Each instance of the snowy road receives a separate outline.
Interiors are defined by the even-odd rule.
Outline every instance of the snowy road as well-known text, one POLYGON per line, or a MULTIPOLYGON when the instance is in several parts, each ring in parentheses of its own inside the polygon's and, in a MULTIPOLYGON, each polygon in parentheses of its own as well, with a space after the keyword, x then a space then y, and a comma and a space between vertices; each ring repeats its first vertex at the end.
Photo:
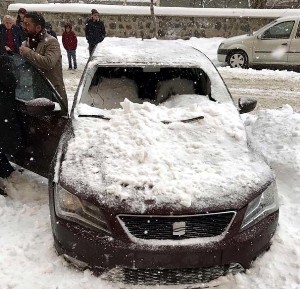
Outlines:
POLYGON ((243 69, 231 69, 227 67, 220 67, 219 70, 234 99, 236 100, 240 97, 249 96, 255 96, 258 100, 257 109, 264 109, 268 108, 272 109, 276 109, 288 103, 293 107, 295 111, 300 112, 300 73, 289 71, 258 70, 252 69, 247 70, 243 69))

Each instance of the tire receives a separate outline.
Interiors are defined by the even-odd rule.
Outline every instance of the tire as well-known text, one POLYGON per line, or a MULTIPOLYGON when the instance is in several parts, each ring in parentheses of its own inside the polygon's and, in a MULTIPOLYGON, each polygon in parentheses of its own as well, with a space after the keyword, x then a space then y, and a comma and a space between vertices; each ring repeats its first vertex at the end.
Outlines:
POLYGON ((229 66, 233 68, 248 68, 248 57, 246 53, 244 51, 240 50, 235 50, 228 54, 227 59, 227 61, 226 61, 229 66))

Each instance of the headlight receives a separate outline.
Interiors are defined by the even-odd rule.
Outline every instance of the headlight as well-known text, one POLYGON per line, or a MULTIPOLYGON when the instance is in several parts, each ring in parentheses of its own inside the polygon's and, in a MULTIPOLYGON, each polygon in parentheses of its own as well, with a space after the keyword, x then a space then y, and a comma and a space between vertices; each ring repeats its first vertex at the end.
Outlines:
POLYGON ((264 192, 249 203, 247 208, 241 228, 241 230, 244 230, 248 228, 258 222, 264 218, 268 215, 278 210, 278 200, 276 182, 273 182, 264 192))
POLYGON ((221 43, 218 48, 218 49, 222 49, 223 48, 225 44, 223 43, 221 43))
POLYGON ((55 208, 57 216, 62 218, 76 222, 83 225, 87 225, 93 228, 104 232, 107 234, 111 234, 104 217, 100 209, 94 205, 86 201, 80 199, 66 190, 62 187, 56 183, 54 196, 55 202, 55 208))

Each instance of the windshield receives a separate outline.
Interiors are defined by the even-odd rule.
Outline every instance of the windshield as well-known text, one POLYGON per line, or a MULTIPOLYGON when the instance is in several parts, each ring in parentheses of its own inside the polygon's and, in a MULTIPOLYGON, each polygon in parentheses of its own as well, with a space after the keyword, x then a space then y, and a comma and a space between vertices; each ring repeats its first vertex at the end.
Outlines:
MULTIPOLYGON (((83 90, 79 105, 79 115, 84 116, 98 115, 101 118, 108 118, 108 111, 122 108, 122 104, 126 98, 131 102, 140 104, 147 102, 156 105, 161 105, 174 96, 193 95, 210 99, 211 95, 211 85, 210 80, 201 68, 183 68, 137 67, 98 67, 93 74, 89 75, 83 90)), ((185 102, 181 101, 182 105, 185 102)))
POLYGON ((258 30, 253 33, 256 35, 257 35, 261 33, 269 27, 278 22, 278 19, 274 20, 268 24, 264 26, 258 30))

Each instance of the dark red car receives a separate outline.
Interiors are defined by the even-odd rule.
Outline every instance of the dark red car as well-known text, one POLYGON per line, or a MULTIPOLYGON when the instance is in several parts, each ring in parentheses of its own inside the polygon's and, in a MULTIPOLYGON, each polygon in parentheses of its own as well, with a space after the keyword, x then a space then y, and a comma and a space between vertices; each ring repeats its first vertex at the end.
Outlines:
MULTIPOLYGON (((239 114, 253 110, 256 103, 253 99, 240 99, 238 109, 234 105, 231 96, 218 72, 208 58, 196 49, 177 42, 129 39, 111 39, 107 38, 99 45, 86 67, 76 94, 70 119, 67 115, 62 103, 53 88, 43 79, 26 86, 33 88, 43 82, 43 94, 31 93, 29 97, 17 101, 26 146, 14 161, 44 175, 60 139, 50 170, 49 183, 50 211, 55 247, 58 253, 80 268, 88 268, 112 278, 134 284, 169 284, 207 282, 229 272, 234 272, 249 268, 253 260, 269 247, 278 222, 277 188, 273 172, 260 156, 249 146, 246 132, 239 114)), ((23 61, 22 66, 33 75, 39 75, 31 65, 23 61)))

